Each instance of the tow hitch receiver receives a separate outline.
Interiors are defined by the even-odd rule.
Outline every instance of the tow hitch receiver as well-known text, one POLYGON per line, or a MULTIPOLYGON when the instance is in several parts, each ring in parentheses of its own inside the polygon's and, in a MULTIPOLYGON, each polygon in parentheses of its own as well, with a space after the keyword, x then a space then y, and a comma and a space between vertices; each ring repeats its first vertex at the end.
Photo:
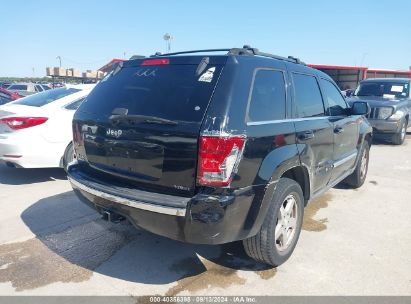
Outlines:
POLYGON ((101 215, 102 213, 102 219, 107 221, 115 223, 119 223, 121 221, 125 220, 125 217, 122 216, 111 211, 107 210, 102 210, 101 215))

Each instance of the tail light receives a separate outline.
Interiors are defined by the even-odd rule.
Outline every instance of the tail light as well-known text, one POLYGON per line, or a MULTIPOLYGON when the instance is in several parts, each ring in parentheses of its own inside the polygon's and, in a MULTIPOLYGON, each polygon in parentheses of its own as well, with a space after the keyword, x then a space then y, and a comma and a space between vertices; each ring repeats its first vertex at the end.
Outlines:
POLYGON ((83 144, 83 138, 80 131, 79 125, 75 122, 73 121, 72 125, 73 131, 73 140, 75 144, 75 145, 80 146, 84 145, 83 144))
POLYGON ((197 179, 197 184, 205 186, 228 186, 232 180, 243 151, 245 143, 245 136, 201 136, 200 141, 198 170, 197 179))
POLYGON ((49 119, 45 117, 10 117, 6 118, 0 119, 0 123, 4 123, 8 125, 8 127, 14 130, 17 130, 24 129, 32 127, 43 124, 44 123, 49 119))

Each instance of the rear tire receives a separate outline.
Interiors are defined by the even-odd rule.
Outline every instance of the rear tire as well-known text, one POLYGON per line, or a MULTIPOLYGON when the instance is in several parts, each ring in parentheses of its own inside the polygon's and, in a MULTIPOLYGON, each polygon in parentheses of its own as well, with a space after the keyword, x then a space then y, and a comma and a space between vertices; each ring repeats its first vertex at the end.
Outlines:
POLYGON ((73 145, 71 142, 66 148, 63 157, 63 162, 62 160, 64 170, 67 172, 67 170, 68 164, 74 160, 74 150, 73 145))
POLYGON ((361 187, 364 183, 368 172, 369 157, 369 153, 370 147, 369 142, 365 139, 361 153, 360 159, 359 159, 354 172, 344 180, 344 182, 353 188, 357 188, 361 187))
POLYGON ((407 131, 408 120, 404 120, 401 124, 400 131, 393 136, 393 140, 392 140, 395 145, 401 145, 404 143, 407 131))
POLYGON ((243 240, 243 245, 247 255, 257 261, 271 265, 275 267, 284 263, 291 255, 297 243, 301 230, 304 212, 304 201, 302 189, 298 183, 288 178, 281 178, 278 183, 262 226, 256 236, 243 240))

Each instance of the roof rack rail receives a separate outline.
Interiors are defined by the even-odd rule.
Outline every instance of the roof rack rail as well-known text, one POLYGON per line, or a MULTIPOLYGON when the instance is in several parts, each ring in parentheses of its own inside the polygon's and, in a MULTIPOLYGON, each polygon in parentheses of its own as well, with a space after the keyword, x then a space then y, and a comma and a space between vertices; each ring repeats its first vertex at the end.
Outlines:
POLYGON ((241 48, 233 48, 211 49, 195 50, 170 53, 163 54, 159 52, 157 52, 149 57, 169 56, 185 54, 197 53, 220 52, 227 52, 227 54, 236 55, 253 55, 272 58, 274 59, 286 61, 306 65, 300 59, 292 56, 288 56, 288 58, 268 53, 260 52, 257 48, 253 48, 248 45, 245 45, 241 48))
POLYGON ((305 65, 305 63, 303 62, 298 58, 292 56, 288 56, 288 58, 272 54, 263 52, 260 52, 257 48, 253 48, 248 45, 244 45, 242 48, 251 52, 255 55, 260 56, 267 57, 275 59, 282 60, 305 65))
POLYGON ((197 50, 187 51, 168 53, 162 54, 161 52, 157 52, 153 55, 149 56, 151 57, 164 56, 170 56, 184 54, 197 53, 216 52, 228 52, 230 51, 229 47, 228 49, 209 49, 197 50))

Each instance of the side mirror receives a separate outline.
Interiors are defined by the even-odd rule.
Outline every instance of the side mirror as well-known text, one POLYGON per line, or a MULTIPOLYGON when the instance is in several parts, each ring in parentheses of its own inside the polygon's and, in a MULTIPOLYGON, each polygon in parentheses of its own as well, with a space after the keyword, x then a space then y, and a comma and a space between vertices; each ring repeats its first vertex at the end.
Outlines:
POLYGON ((353 96, 354 91, 352 90, 346 90, 346 97, 350 97, 353 96))
POLYGON ((352 104, 351 110, 351 114, 354 115, 366 115, 370 114, 371 110, 371 109, 368 103, 367 102, 357 101, 352 104))

